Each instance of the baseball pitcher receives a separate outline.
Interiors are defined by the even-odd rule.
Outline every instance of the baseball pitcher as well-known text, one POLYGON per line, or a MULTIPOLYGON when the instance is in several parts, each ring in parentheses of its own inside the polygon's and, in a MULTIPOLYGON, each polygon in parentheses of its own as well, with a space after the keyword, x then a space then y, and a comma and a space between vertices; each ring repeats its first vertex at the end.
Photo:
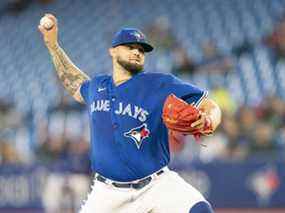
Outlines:
POLYGON ((184 82, 169 74, 145 72, 144 67, 145 55, 153 50, 152 45, 148 43, 144 34, 135 28, 123 28, 114 35, 109 51, 113 65, 113 76, 103 75, 90 78, 74 65, 58 43, 58 28, 57 19, 52 14, 46 14, 38 27, 42 35, 53 61, 57 73, 65 88, 78 102, 86 104, 89 113, 91 134, 91 151, 90 156, 93 170, 95 174, 92 189, 86 200, 82 205, 80 213, 208 213, 213 212, 211 205, 195 188, 187 183, 176 173, 167 168, 170 158, 168 139, 168 131, 176 131, 185 134, 191 134, 197 137, 212 134, 221 121, 221 113, 219 107, 207 97, 207 92, 184 82))

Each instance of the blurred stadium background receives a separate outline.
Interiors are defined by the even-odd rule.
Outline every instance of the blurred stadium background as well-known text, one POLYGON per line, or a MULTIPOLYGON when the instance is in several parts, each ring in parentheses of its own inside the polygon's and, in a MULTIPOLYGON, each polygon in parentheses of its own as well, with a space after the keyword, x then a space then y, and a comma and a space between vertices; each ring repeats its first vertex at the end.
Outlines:
POLYGON ((151 71, 172 73, 185 80, 210 91, 211 95, 220 105, 223 111, 223 121, 216 135, 203 139, 207 147, 203 148, 196 144, 191 137, 184 138, 181 143, 172 144, 172 167, 200 190, 220 213, 241 212, 285 212, 285 160, 285 10, 285 0, 279 0, 142 0, 0 0, 0 197, 0 212, 76 212, 84 200, 90 188, 92 174, 89 169, 88 150, 89 131, 88 120, 84 107, 75 103, 65 92, 56 77, 52 63, 37 30, 37 26, 42 15, 49 12, 58 16, 60 43, 76 64, 91 76, 101 73, 111 73, 111 62, 107 50, 111 43, 112 34, 120 28, 129 26, 140 28, 157 48, 147 59, 146 69, 151 71))

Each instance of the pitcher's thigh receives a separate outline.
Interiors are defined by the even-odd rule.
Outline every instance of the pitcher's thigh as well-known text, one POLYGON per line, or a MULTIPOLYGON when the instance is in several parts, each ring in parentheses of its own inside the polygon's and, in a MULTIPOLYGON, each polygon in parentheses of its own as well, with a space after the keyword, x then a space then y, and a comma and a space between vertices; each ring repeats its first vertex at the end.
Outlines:
MULTIPOLYGON (((177 173, 173 172, 169 172, 161 181, 161 183, 157 184, 152 196, 154 196, 153 199, 156 203, 153 213, 190 213, 188 212, 195 213, 209 213, 203 211, 199 212, 198 210, 190 212, 193 206, 195 209, 195 204, 200 203, 205 203, 206 206, 210 206, 203 196, 199 191, 189 184, 182 179, 177 173)), ((203 208, 204 205, 199 204, 198 207, 203 208)))
POLYGON ((92 190, 89 194, 84 204, 83 204, 79 213, 92 213, 96 212, 105 213, 113 213, 115 208, 116 210, 124 201, 124 193, 114 190, 108 186, 107 186, 103 183, 96 181, 92 188, 92 190))

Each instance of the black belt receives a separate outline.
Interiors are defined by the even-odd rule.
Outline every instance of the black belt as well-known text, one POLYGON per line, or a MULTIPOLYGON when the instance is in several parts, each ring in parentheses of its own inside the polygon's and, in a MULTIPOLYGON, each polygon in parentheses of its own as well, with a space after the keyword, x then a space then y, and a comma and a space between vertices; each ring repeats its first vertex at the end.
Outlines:
MULTIPOLYGON (((149 176, 140 180, 137 182, 131 183, 133 182, 128 183, 124 183, 120 182, 110 181, 106 178, 98 174, 96 174, 95 179, 101 182, 108 184, 109 181, 111 185, 112 185, 119 188, 127 188, 140 189, 149 184, 153 178, 151 177, 153 176, 149 176)), ((155 173, 158 176, 164 173, 164 170, 161 170, 155 173)))

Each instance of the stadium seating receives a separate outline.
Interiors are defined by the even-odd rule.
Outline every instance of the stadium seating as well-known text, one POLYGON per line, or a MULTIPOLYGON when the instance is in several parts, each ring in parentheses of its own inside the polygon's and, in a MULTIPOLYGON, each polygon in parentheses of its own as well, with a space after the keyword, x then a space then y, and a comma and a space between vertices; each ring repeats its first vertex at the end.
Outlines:
MULTIPOLYGON (((273 30, 274 26, 281 16, 285 5, 283 0, 264 0, 260 1, 234 0, 224 1, 221 5, 219 0, 195 0, 191 1, 183 0, 178 2, 167 0, 162 3, 158 1, 149 1, 149 3, 125 0, 121 1, 113 1, 109 0, 103 1, 96 0, 78 1, 57 1, 48 5, 34 4, 18 15, 3 13, 1 17, 0 63, 1 71, 0 98, 7 98, 15 102, 20 111, 26 112, 32 109, 37 113, 45 113, 49 106, 55 105, 59 102, 61 86, 57 82, 51 61, 37 30, 37 26, 40 18, 44 13, 49 12, 56 14, 59 20, 61 43, 66 51, 77 65, 92 76, 99 72, 111 72, 111 62, 107 52, 113 33, 123 26, 132 26, 144 29, 157 17, 164 16, 168 18, 171 28, 175 35, 185 46, 190 57, 199 62, 203 59, 201 43, 208 40, 214 40, 223 55, 231 55, 232 48, 240 44, 246 39, 254 44, 254 51, 250 54, 243 55, 237 58, 233 72, 224 77, 225 86, 230 90, 237 101, 243 103, 253 103, 268 93, 275 93, 284 94, 284 75, 281 74, 284 69, 285 63, 274 64, 271 60, 267 49, 259 44, 262 38, 273 30)), ((207 75, 198 75, 189 80, 195 83, 204 82, 203 86, 211 90, 207 75)), ((157 56, 155 51, 149 58, 147 69, 156 71, 155 61, 157 56)))

